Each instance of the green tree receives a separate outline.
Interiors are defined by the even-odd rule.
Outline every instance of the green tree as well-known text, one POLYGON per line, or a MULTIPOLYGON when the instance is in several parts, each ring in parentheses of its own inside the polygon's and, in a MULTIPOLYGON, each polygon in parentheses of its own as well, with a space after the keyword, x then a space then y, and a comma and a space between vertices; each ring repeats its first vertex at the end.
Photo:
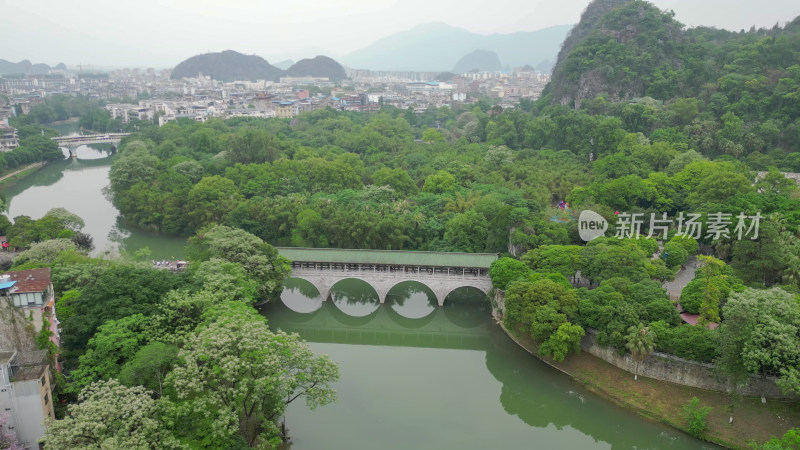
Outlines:
POLYGON ((238 203, 242 201, 243 197, 231 180, 216 175, 209 177, 204 177, 189 191, 187 201, 187 211, 191 225, 196 229, 215 223, 222 223, 224 218, 238 203))
POLYGON ((455 176, 444 170, 439 170, 438 172, 427 177, 423 186, 423 192, 433 193, 434 194, 439 194, 452 192, 455 188, 455 176))
POLYGON ((510 282, 526 277, 531 271, 524 262, 508 257, 504 257, 495 261, 491 264, 489 273, 493 286, 498 289, 505 289, 510 282))
POLYGON ((656 346, 655 344, 656 338, 655 334, 646 326, 639 324, 639 325, 628 328, 628 335, 625 337, 626 341, 626 347, 630 352, 635 364, 635 380, 638 379, 639 366, 647 357, 651 353, 655 350, 656 346))
POLYGON ((407 172, 401 168, 393 169, 384 167, 375 172, 372 177, 374 184, 378 186, 389 186, 396 191, 398 195, 405 197, 415 194, 418 190, 417 186, 407 172))
POLYGON ((271 332, 262 317, 253 309, 240 303, 227 303, 208 313, 209 323, 194 334, 179 353, 180 364, 167 376, 166 384, 176 391, 176 399, 187 406, 190 416, 207 417, 207 427, 197 433, 211 435, 218 442, 225 442, 240 434, 250 446, 274 446, 280 442, 277 421, 288 404, 301 397, 313 408, 335 400, 335 392, 329 384, 338 379, 338 367, 325 356, 316 357, 297 336, 271 332))
POLYGON ((96 334, 89 340, 86 353, 79 358, 79 367, 70 374, 71 382, 69 386, 69 390, 76 393, 98 380, 105 380, 116 377, 124 364, 132 359, 140 348, 147 340, 147 333, 149 326, 149 321, 141 313, 116 320, 110 320, 99 327, 96 334))
POLYGON ((665 262, 668 267, 675 268, 686 263, 689 255, 686 249, 681 243, 670 241, 665 244, 663 252, 665 262))
POLYGON ((747 289, 742 292, 732 294, 723 308, 723 321, 719 328, 719 338, 721 354, 716 363, 719 368, 736 384, 746 381, 750 374, 771 375, 779 376, 777 383, 785 392, 800 392, 800 322, 800 304, 796 297, 778 288, 773 288, 768 290, 747 289))
POLYGON ((423 132, 421 137, 422 141, 430 143, 437 142, 443 142, 445 139, 443 134, 438 130, 434 128, 428 128, 423 132))
POLYGON ((161 342, 153 342, 140 348, 131 359, 122 366, 119 373, 119 381, 126 386, 142 386, 155 393, 159 397, 163 397, 163 383, 166 376, 177 362, 178 348, 161 342))
POLYGON ((543 245, 527 252, 522 258, 522 261, 526 262, 533 270, 552 273, 557 272, 568 278, 574 278, 580 266, 580 255, 582 247, 575 245, 543 245))
POLYGON ((580 256, 580 266, 581 274, 593 283, 597 283, 615 277, 622 277, 634 281, 638 281, 649 277, 647 269, 648 259, 637 245, 631 242, 620 241, 616 239, 602 240, 596 239, 588 245, 582 248, 580 256))
POLYGON ((465 213, 454 215, 447 223, 445 227, 444 239, 451 251, 474 252, 480 252, 485 250, 488 234, 488 229, 485 217, 481 215, 474 210, 470 210, 465 213))
POLYGON ((543 354, 552 356, 555 361, 563 361, 570 352, 575 353, 580 352, 581 338, 585 335, 585 331, 581 326, 567 322, 560 325, 556 332, 549 337, 538 349, 543 354))

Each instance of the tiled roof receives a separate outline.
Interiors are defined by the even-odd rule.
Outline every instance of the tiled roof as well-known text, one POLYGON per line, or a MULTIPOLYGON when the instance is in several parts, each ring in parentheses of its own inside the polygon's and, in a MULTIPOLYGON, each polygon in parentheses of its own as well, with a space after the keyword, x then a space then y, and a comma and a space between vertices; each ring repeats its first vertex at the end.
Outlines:
POLYGON ((11 277, 7 281, 18 281, 10 293, 22 293, 43 292, 49 285, 51 281, 51 268, 42 268, 10 272, 5 273, 11 277))
POLYGON ((446 267, 463 267, 488 268, 498 258, 497 254, 405 251, 367 250, 323 248, 301 248, 279 247, 277 249, 281 255, 292 261, 307 262, 370 264, 410 265, 446 267))

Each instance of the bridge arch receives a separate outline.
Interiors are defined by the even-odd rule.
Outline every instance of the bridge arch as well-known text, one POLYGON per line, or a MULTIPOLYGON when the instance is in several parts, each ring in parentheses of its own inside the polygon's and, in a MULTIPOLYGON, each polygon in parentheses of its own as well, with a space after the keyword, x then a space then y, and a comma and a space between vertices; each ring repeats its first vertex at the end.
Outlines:
POLYGON ((317 312, 321 307, 323 302, 320 296, 319 289, 310 282, 301 278, 291 277, 284 281, 284 288, 280 296, 281 301, 290 309, 298 313, 307 314, 317 312))
POLYGON ((369 316, 375 313, 385 299, 386 293, 376 288, 374 284, 362 279, 358 277, 344 277, 334 282, 330 288, 330 297, 336 307, 346 314, 355 317, 362 317, 369 316), (342 287, 342 283, 349 283, 356 291, 361 290, 362 297, 356 297, 351 294, 346 299, 338 296, 336 286, 342 287), (374 292, 376 297, 370 295, 374 292), (362 289, 367 286, 370 289, 362 289))
POLYGON ((490 288, 485 287, 481 286, 476 286, 472 284, 465 284, 463 285, 454 287, 448 290, 441 299, 440 306, 444 306, 446 300, 448 296, 458 290, 466 288, 472 290, 476 290, 480 292, 486 296, 487 302, 488 300, 490 288))
MULTIPOLYGON (((438 305, 438 301, 435 294, 430 286, 423 281, 411 279, 394 282, 387 292, 387 299, 389 299, 388 295, 394 290, 403 285, 415 284, 420 286, 424 289, 419 290, 415 290, 407 297, 393 305, 389 304, 395 312, 402 317, 409 319, 419 319, 427 317, 433 313, 438 305), (425 304, 422 304, 422 298, 413 294, 423 294, 425 304), (405 302, 411 302, 407 306, 405 302)), ((400 294, 396 293, 392 296, 400 294)))

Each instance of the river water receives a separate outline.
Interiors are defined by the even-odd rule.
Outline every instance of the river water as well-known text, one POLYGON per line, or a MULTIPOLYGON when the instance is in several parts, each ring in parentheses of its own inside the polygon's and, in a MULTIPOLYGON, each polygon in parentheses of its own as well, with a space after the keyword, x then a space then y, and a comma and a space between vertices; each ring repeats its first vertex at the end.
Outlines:
MULTIPOLYGON (((668 427, 649 422, 594 395, 518 347, 492 320, 488 303, 483 293, 466 289, 451 293, 443 307, 438 307, 431 291, 416 282, 404 283, 392 289, 384 305, 379 305, 375 291, 358 280, 344 280, 336 285, 324 303, 315 288, 303 280, 289 279, 280 302, 271 303, 262 310, 271 327, 299 333, 316 352, 327 354, 340 366, 341 380, 335 384, 339 401, 311 411, 302 403, 290 404, 286 421, 293 439, 291 449, 514 449, 521 448, 554 449, 635 449, 649 448, 682 449, 715 448, 668 427)), ((85 219, 85 231, 93 236, 97 253, 133 252, 147 245, 154 259, 180 258, 186 240, 149 233, 127 226, 102 190, 107 186, 111 155, 106 151, 81 146, 77 158, 52 163, 2 191, 9 203, 9 216, 27 215, 37 219, 53 207, 63 207, 85 219)))
POLYGON ((126 224, 103 190, 109 185, 109 174, 111 155, 108 149, 98 149, 82 145, 77 150, 77 158, 69 158, 69 153, 64 149, 65 157, 63 161, 52 162, 16 183, 3 189, 2 193, 9 205, 6 215, 11 218, 23 215, 36 219, 40 218, 52 208, 62 207, 84 219, 86 224, 83 231, 93 236, 95 248, 92 255, 107 253, 113 255, 125 252, 132 254, 140 248, 147 247, 152 251, 151 259, 175 259, 184 257, 185 238, 175 238, 143 231, 126 224))
POLYGON ((327 354, 340 365, 341 379, 335 385, 339 401, 311 411, 303 403, 293 403, 287 410, 286 423, 292 437, 292 449, 588 449, 682 449, 717 448, 663 425, 649 422, 606 401, 522 350, 493 321, 486 295, 466 287, 449 295, 443 307, 438 307, 434 295, 420 283, 408 282, 394 288, 381 306, 374 291, 364 281, 345 280, 335 285, 328 300, 323 302, 315 288, 303 279, 288 279, 281 301, 266 305, 262 311, 272 328, 300 334, 316 353, 327 354))

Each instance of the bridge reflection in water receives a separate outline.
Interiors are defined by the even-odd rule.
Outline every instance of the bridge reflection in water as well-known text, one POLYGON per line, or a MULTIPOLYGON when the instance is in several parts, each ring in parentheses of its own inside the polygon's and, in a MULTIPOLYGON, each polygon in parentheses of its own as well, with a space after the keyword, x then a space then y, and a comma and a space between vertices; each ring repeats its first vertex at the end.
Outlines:
POLYGON ((441 308, 430 290, 416 282, 402 282, 390 290, 384 304, 380 304, 374 290, 361 280, 347 279, 340 281, 333 286, 330 295, 331 301, 323 302, 316 288, 304 279, 291 278, 286 281, 281 299, 289 310, 271 312, 268 319, 275 313, 280 313, 279 321, 286 331, 299 332, 305 339, 315 342, 344 343, 354 344, 485 350, 488 345, 488 320, 491 309, 486 295, 474 288, 465 287, 457 289, 448 296, 441 308))

